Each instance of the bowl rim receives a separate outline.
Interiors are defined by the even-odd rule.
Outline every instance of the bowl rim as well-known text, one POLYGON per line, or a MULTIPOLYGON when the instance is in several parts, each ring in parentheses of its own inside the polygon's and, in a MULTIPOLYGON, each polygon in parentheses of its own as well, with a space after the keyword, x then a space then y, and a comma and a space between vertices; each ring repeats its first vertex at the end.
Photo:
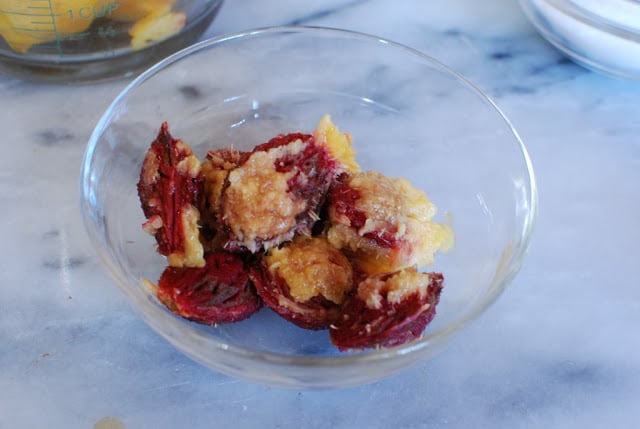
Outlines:
MULTIPOLYGON (((91 166, 95 151, 101 136, 118 107, 129 94, 164 68, 200 50, 241 39, 265 36, 278 33, 326 34, 363 40, 376 44, 382 44, 401 50, 445 72, 472 91, 494 110, 510 132, 521 155, 528 178, 528 211, 523 222, 518 243, 501 262, 493 278, 491 290, 479 305, 474 305, 453 324, 445 326, 432 332, 426 331, 420 338, 406 344, 386 349, 368 350, 364 353, 346 354, 327 356, 310 356, 290 355, 264 350, 253 349, 229 343, 206 335, 193 326, 187 326, 193 335, 204 340, 212 347, 245 359, 259 359, 266 365, 304 368, 313 367, 337 368, 356 364, 368 364, 379 363, 398 356, 420 355, 435 346, 443 344, 455 332, 459 331, 475 319, 496 301, 519 270, 530 243, 538 213, 538 195, 533 167, 529 154, 520 136, 510 121, 494 101, 460 73, 436 59, 412 47, 367 33, 332 27, 291 25, 262 27, 205 39, 175 53, 157 63, 140 74, 119 93, 100 118, 89 139, 82 162, 80 179, 81 208, 84 225, 102 262, 123 292, 131 298, 133 294, 129 289, 131 285, 125 274, 121 272, 107 250, 101 246, 97 231, 89 224, 96 221, 90 216, 91 166)), ((135 306, 136 313, 159 334, 179 349, 202 363, 202 357, 195 356, 180 345, 181 341, 165 332, 158 322, 135 306)))
POLYGON ((640 67, 634 54, 640 49, 640 24, 632 23, 622 16, 636 16, 640 11, 640 3, 635 0, 614 0, 610 2, 614 7, 607 10, 608 5, 601 5, 593 0, 589 0, 590 6, 571 0, 518 0, 523 11, 534 27, 548 42, 562 53, 588 69, 616 78, 636 80, 640 79, 640 67), (625 7, 624 11, 616 10, 615 6, 625 7), (601 45, 593 44, 596 38, 600 41, 601 45))
MULTIPOLYGON (((574 0, 519 0, 522 4, 539 2, 545 4, 559 12, 565 14, 574 19, 584 24, 601 30, 621 38, 635 42, 640 43, 640 24, 635 27, 629 25, 623 22, 618 22, 610 16, 603 14, 601 10, 591 10, 586 6, 574 0)), ((622 3, 630 5, 637 8, 640 14, 640 4, 635 0, 618 0, 617 3, 622 3)), ((533 7, 538 7, 532 4, 533 7)))

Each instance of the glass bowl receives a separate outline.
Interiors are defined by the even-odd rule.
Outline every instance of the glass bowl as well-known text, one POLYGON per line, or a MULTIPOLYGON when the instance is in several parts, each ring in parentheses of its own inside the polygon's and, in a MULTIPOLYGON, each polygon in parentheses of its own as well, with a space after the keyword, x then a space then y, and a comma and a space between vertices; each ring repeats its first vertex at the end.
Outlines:
POLYGON ((171 54, 197 41, 210 25, 220 10, 224 0, 127 0, 123 1, 101 0, 3 0, 0 4, 0 71, 22 78, 55 83, 88 82, 133 76, 171 54))
POLYGON ((520 0, 521 5, 527 16, 544 38, 579 64, 602 73, 630 79, 640 79, 640 3, 636 0, 610 0, 606 1, 594 0, 520 0))
POLYGON ((296 389, 335 389, 373 382, 429 358, 494 302, 520 267, 533 229, 537 200, 532 167, 524 145, 509 122, 493 102, 460 75, 439 62, 412 49, 368 35, 335 29, 296 27, 283 27, 256 30, 201 42, 170 57, 143 73, 116 98, 99 122, 88 143, 81 174, 81 208, 87 231, 107 268, 145 322, 185 354, 218 372, 261 384, 296 389), (311 331, 298 328, 266 308, 244 322, 207 327, 173 316, 141 282, 144 277, 156 282, 167 262, 155 251, 153 238, 142 231, 143 215, 135 188, 144 155, 163 121, 168 121, 172 134, 190 144, 200 159, 211 148, 230 147, 246 150, 280 133, 313 130, 322 116, 328 113, 339 128, 352 134, 358 161, 364 170, 374 169, 393 177, 405 177, 425 192, 440 209, 437 219, 451 224, 456 234, 456 247, 448 253, 438 255, 435 264, 426 270, 444 272, 445 284, 435 318, 419 340, 392 348, 339 353, 330 343, 327 331, 311 331))

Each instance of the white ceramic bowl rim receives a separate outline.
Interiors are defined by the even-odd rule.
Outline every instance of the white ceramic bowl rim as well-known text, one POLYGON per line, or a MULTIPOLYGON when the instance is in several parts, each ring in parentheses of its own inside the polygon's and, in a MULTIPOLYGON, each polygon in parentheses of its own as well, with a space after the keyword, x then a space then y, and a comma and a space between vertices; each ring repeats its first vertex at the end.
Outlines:
POLYGON ((597 0, 582 0, 578 1, 570 0, 544 0, 551 6, 568 15, 591 26, 601 29, 611 34, 640 43, 640 23, 637 18, 640 13, 640 2, 633 0, 611 0, 604 2, 597 0))

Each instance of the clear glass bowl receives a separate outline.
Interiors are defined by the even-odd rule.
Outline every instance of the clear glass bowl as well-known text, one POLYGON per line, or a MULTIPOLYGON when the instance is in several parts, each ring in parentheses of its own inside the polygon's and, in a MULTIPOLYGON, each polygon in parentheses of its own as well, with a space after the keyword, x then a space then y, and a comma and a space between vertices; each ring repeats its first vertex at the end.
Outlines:
POLYGON ((640 2, 636 0, 610 0, 606 1, 596 0, 520 0, 521 5, 526 14, 544 38, 579 64, 602 73, 630 79, 640 79, 640 2))
POLYGON ((132 76, 173 53, 194 43, 206 30, 217 15, 224 0, 3 0, 0 4, 0 71, 22 78, 45 82, 62 83, 87 82, 132 76))
POLYGON ((89 142, 82 167, 81 208, 88 233, 107 268, 145 321, 179 350, 216 371, 266 385, 299 389, 341 388, 371 382, 423 361, 442 348, 455 333, 478 317, 497 298, 520 267, 535 222, 537 201, 533 172, 525 147, 512 126, 492 101, 459 74, 435 60, 409 48, 371 36, 341 30, 293 27, 262 29, 201 42, 170 57, 142 74, 118 96, 99 122, 89 142), (230 146, 246 150, 283 132, 311 131, 326 112, 341 129, 351 133, 362 169, 375 169, 390 176, 406 178, 425 191, 440 209, 438 220, 451 222, 458 240, 454 250, 437 256, 436 265, 425 269, 444 272, 445 283, 436 317, 419 340, 393 348, 340 353, 331 345, 326 331, 310 331, 295 327, 267 309, 240 323, 206 327, 173 316, 141 282, 142 277, 156 281, 165 266, 165 259, 155 252, 153 239, 142 231, 143 216, 136 191, 141 162, 162 121, 168 121, 173 135, 189 143, 200 158, 210 149, 230 146))

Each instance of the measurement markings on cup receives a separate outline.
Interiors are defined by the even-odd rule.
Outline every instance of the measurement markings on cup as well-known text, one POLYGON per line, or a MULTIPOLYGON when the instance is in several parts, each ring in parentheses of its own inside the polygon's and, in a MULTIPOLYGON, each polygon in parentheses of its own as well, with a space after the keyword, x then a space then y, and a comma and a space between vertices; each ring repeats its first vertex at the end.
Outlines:
POLYGON ((2 37, 15 52, 21 53, 46 54, 59 57, 75 56, 86 52, 93 54, 99 51, 104 55, 115 55, 113 40, 119 37, 123 30, 113 21, 121 4, 119 1, 102 1, 95 3, 91 0, 30 0, 26 1, 16 0, 0 1, 0 42, 2 37))
POLYGON ((55 44, 58 55, 62 57, 62 47, 61 42, 56 24, 55 14, 50 0, 33 0, 30 7, 36 10, 42 10, 48 12, 49 24, 51 27, 55 37, 55 44))
POLYGON ((33 39, 45 42, 53 40, 55 44, 55 51, 62 57, 62 50, 60 38, 58 30, 56 26, 56 14, 50 0, 30 0, 27 5, 17 3, 17 9, 0 9, 0 15, 13 15, 27 19, 19 19, 17 24, 10 25, 11 30, 15 32, 29 34, 33 39))

